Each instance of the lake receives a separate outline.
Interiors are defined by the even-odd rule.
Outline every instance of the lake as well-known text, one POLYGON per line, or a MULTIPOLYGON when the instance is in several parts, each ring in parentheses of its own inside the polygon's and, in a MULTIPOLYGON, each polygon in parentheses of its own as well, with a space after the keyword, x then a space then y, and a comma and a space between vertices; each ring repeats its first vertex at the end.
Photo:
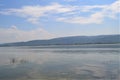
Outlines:
POLYGON ((120 44, 90 44, 88 45, 63 45, 43 46, 33 46, 13 47, 0 47, 0 80, 119 80, 120 78, 120 58, 119 60, 120 52, 120 44))

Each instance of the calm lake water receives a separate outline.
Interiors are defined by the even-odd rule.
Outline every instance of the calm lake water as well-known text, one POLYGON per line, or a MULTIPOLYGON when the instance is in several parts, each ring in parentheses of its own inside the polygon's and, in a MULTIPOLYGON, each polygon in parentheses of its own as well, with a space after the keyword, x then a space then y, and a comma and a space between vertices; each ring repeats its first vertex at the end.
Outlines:
POLYGON ((70 46, 72 45, 46 46, 35 46, 13 47, 0 47, 0 80, 120 80, 120 58, 119 60, 120 52, 120 44, 104 44, 99 45, 76 45, 70 46))

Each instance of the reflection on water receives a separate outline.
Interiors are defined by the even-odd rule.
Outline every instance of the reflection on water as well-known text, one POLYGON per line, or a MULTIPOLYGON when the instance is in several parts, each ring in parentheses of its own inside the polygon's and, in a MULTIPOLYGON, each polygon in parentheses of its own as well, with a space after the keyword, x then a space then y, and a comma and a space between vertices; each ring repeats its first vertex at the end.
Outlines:
POLYGON ((120 76, 119 72, 120 70, 119 66, 120 62, 119 58, 120 54, 120 52, 119 47, 109 47, 103 48, 98 46, 97 48, 93 47, 92 48, 93 44, 91 49, 89 45, 89 47, 75 46, 47 46, 27 47, 1 47, 0 50, 0 80, 119 80, 120 76))

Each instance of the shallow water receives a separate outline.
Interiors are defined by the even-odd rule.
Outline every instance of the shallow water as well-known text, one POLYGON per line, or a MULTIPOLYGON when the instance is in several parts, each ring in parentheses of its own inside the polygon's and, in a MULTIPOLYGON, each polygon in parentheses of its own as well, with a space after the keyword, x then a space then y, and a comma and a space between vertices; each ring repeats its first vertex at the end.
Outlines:
POLYGON ((82 45, 80 46, 76 45, 70 46, 72 45, 67 45, 61 46, 63 45, 49 46, 37 46, 13 47, 0 47, 0 80, 119 80, 120 76, 119 71, 120 73, 119 63, 120 65, 120 58, 119 60, 120 52, 120 46, 117 44, 112 45, 108 44, 104 44, 106 45, 82 45))

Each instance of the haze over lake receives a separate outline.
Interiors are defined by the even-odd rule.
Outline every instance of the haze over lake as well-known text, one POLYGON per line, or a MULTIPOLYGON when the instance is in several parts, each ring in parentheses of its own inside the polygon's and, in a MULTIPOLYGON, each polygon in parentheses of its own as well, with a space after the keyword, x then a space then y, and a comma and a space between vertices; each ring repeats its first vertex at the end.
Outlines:
POLYGON ((120 69, 119 67, 120 60, 119 58, 120 54, 120 45, 118 44, 102 44, 96 45, 92 44, 90 45, 63 45, 43 46, 34 46, 14 47, 0 47, 0 79, 3 80, 118 80, 120 77, 120 72, 119 74, 120 69), (114 47, 102 47, 104 46, 108 46, 110 45, 114 47))

